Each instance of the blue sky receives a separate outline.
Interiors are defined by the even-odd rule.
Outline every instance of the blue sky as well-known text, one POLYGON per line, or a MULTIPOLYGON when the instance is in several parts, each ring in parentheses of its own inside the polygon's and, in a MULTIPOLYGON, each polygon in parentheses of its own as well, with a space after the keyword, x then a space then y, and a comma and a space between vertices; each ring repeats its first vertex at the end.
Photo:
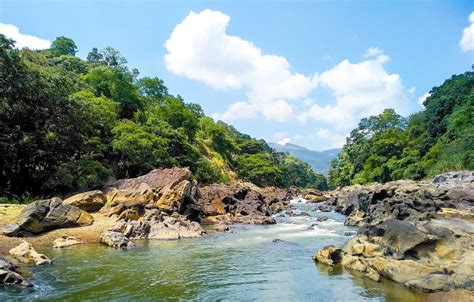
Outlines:
MULTIPOLYGON (((469 21, 469 16, 474 9, 471 1, 194 1, 0 1, 0 31, 10 25, 17 27, 21 35, 28 35, 51 41, 62 35, 72 38, 79 47, 78 56, 85 57, 90 49, 111 46, 118 49, 129 60, 129 66, 138 68, 142 76, 158 76, 164 80, 172 94, 180 94, 186 101, 200 103, 207 114, 226 121, 241 131, 269 141, 292 142, 312 149, 321 150, 341 146, 347 133, 355 126, 361 117, 381 112, 384 108, 391 107, 406 115, 422 109, 418 101, 434 86, 439 85, 452 75, 468 71, 473 63, 474 15, 469 21)), ((36 40, 30 37, 24 43, 36 40)))

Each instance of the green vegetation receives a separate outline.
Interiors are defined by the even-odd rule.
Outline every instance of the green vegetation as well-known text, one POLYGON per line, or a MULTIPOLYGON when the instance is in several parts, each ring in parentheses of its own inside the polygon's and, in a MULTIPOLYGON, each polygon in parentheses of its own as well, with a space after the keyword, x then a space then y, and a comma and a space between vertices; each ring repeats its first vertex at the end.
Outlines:
POLYGON ((467 169, 474 170, 474 72, 467 72, 460 75, 455 75, 440 86, 432 89, 429 96, 424 103, 425 110, 406 119, 396 114, 394 110, 388 108, 380 115, 362 119, 357 128, 352 131, 338 157, 332 162, 330 170, 330 182, 332 186, 342 186, 354 184, 362 184, 374 182, 383 182, 400 179, 420 179, 433 176, 442 172, 467 169))
POLYGON ((100 51, 94 47, 85 60, 76 57, 77 47, 72 39, 60 36, 52 44, 51 49, 36 51, 13 48, 14 42, 0 34, 0 195, 9 199, 28 196, 46 196, 54 194, 66 194, 98 187, 110 179, 142 175, 154 168, 175 166, 188 167, 202 184, 240 180, 250 181, 262 186, 266 185, 326 188, 326 180, 320 175, 315 174, 308 165, 286 154, 274 152, 265 142, 240 133, 230 125, 207 118, 198 104, 187 103, 179 96, 170 95, 162 80, 158 78, 140 77, 137 69, 128 70, 126 59, 115 49, 108 47, 100 51))

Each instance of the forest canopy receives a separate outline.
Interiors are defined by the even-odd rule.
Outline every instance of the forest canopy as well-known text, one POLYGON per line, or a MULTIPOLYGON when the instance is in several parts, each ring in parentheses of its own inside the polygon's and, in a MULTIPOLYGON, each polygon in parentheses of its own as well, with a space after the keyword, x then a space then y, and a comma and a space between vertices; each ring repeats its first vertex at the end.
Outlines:
POLYGON ((129 69, 127 61, 118 50, 108 47, 102 50, 92 49, 85 60, 75 56, 78 48, 72 38, 58 37, 49 49, 34 51, 26 48, 19 50, 14 47, 14 41, 0 34, 0 196, 48 196, 54 194, 67 194, 99 187, 111 179, 133 177, 147 173, 150 169, 177 166, 189 168, 201 184, 239 180, 248 181, 263 186, 327 188, 326 179, 321 175, 314 173, 309 165, 287 154, 275 152, 266 142, 241 133, 231 126, 221 122, 217 122, 206 116, 198 104, 185 102, 182 97, 171 95, 161 79, 154 77, 140 77, 137 69, 129 69))
POLYGON ((401 179, 413 179, 417 180, 433 176, 447 171, 474 170, 474 72, 467 72, 463 74, 453 76, 438 87, 434 87, 424 102, 424 110, 411 116, 407 119, 399 115, 393 109, 387 109, 379 115, 362 119, 356 129, 352 130, 340 154, 332 163, 330 169, 330 182, 332 186, 343 186, 355 184, 363 184, 375 182, 384 182, 401 179))

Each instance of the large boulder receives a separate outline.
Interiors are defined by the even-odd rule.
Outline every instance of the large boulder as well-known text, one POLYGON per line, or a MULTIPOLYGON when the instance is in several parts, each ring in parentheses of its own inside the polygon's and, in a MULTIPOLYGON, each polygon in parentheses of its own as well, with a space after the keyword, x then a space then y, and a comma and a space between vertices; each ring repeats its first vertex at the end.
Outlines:
POLYGON ((11 255, 21 262, 26 263, 33 263, 37 265, 50 264, 51 261, 46 255, 38 253, 28 242, 23 240, 19 245, 9 250, 10 255, 11 255))
POLYGON ((156 169, 143 176, 129 179, 122 179, 106 185, 104 190, 107 200, 107 206, 106 211, 110 214, 119 214, 123 211, 130 208, 135 208, 141 211, 147 206, 156 206, 160 209, 169 213, 178 212, 187 216, 192 219, 199 220, 200 209, 195 202, 194 197, 196 193, 196 183, 192 178, 191 172, 187 169, 183 168, 171 168, 169 169, 156 169))
POLYGON ((87 212, 94 212, 100 210, 105 204, 107 200, 103 192, 98 190, 90 191, 74 195, 64 200, 63 203, 75 206, 87 212))
POLYGON ((91 215, 75 206, 62 203, 61 199, 57 198, 50 198, 52 199, 41 200, 31 203, 22 210, 16 220, 15 224, 4 227, 2 233, 9 236, 27 236, 33 234, 38 234, 55 229, 69 227, 91 225, 94 220, 91 215))
POLYGON ((298 193, 294 190, 288 190, 272 187, 260 188, 250 183, 228 185, 224 184, 214 184, 201 188, 200 193, 199 203, 205 215, 209 217, 216 217, 212 219, 219 223, 226 223, 266 224, 275 222, 271 215, 284 210, 289 206, 289 200, 298 193))

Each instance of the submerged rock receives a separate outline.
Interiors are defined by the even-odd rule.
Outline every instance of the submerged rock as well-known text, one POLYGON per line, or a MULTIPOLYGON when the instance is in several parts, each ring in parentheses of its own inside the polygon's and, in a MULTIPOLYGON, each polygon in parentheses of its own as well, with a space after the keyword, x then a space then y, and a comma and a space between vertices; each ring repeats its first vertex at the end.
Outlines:
POLYGON ((38 234, 55 229, 69 227, 91 225, 94 221, 91 215, 75 206, 63 204, 60 198, 52 198, 50 199, 35 201, 24 208, 16 219, 16 223, 3 228, 2 233, 8 236, 27 236, 33 234, 38 234))
POLYGON ((75 206, 84 211, 89 212, 94 212, 100 210, 105 204, 107 200, 103 192, 98 190, 95 190, 74 195, 64 200, 63 203, 75 206))
POLYGON ((9 250, 9 253, 18 260, 23 263, 33 263, 36 265, 50 264, 52 262, 46 255, 38 253, 27 241, 23 240, 18 246, 9 250))

